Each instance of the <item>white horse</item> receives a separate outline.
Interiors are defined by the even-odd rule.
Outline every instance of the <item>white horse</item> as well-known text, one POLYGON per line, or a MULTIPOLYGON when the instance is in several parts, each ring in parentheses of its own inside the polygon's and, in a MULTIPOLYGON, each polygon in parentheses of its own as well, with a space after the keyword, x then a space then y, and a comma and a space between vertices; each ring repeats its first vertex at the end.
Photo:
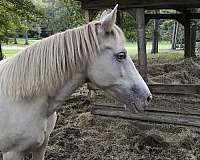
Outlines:
POLYGON ((97 86, 115 97, 120 101, 126 104, 127 108, 133 111, 141 111, 148 103, 151 100, 152 96, 147 86, 136 69, 124 46, 125 40, 123 33, 120 28, 115 25, 117 6, 110 13, 97 22, 93 22, 81 27, 56 34, 33 45, 12 58, 5 60, 0 63, 0 150, 2 151, 4 160, 23 160, 26 152, 32 152, 33 160, 43 160, 46 146, 48 142, 49 136, 55 126, 56 118, 56 111, 60 106, 60 104, 88 79, 97 86))

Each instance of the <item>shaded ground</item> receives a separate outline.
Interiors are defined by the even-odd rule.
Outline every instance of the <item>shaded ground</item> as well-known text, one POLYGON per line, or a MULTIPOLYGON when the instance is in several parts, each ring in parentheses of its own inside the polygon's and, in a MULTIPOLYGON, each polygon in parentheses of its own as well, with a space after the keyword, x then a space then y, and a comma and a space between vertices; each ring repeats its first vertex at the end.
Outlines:
MULTIPOLYGON (((170 125, 161 125, 150 123, 145 123, 119 119, 102 117, 91 115, 90 111, 92 106, 91 103, 95 102, 118 103, 111 99, 100 91, 95 92, 94 96, 89 100, 87 96, 88 91, 84 86, 77 91, 58 114, 59 116, 56 128, 52 134, 49 145, 47 150, 46 159, 51 160, 84 160, 82 159, 89 160, 200 160, 200 130, 196 128, 192 128, 170 125)), ((149 66, 149 72, 151 79, 156 82, 173 83, 180 83, 185 84, 190 83, 199 84, 200 80, 200 67, 195 63, 188 61, 183 61, 175 64, 153 64, 149 66)), ((154 99, 151 106, 157 106, 171 110, 187 112, 188 109, 194 109, 199 113, 200 100, 199 98, 190 96, 180 96, 154 95, 154 99)))
POLYGON ((86 105, 82 108, 80 108, 74 103, 70 105, 73 109, 68 107, 64 110, 60 112, 57 129, 53 132, 47 152, 47 159, 55 160, 74 159, 80 160, 84 159, 91 160, 102 160, 106 159, 109 160, 113 159, 118 160, 134 159, 153 160, 158 159, 162 160, 167 159, 194 160, 200 158, 200 135, 198 130, 190 128, 176 127, 172 125, 159 125, 148 123, 147 124, 132 121, 94 116, 88 112, 89 107, 86 105))

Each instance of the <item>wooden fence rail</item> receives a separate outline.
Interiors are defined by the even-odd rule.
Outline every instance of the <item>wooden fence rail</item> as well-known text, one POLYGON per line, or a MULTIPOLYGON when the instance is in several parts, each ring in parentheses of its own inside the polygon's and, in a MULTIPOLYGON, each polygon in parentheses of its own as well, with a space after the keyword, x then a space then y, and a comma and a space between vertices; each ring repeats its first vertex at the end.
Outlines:
MULTIPOLYGON (((175 94, 192 95, 199 95, 200 97, 200 85, 190 84, 148 84, 149 87, 152 93, 157 94, 175 94)), ((98 88, 92 84, 89 84, 88 87, 90 90, 97 90, 100 88, 98 88)))
POLYGON ((102 105, 95 105, 92 111, 92 114, 96 115, 109 117, 120 118, 131 120, 135 120, 139 121, 146 122, 161 124, 169 124, 185 126, 196 127, 200 127, 200 114, 195 113, 193 114, 180 114, 173 112, 169 112, 150 110, 146 110, 145 112, 141 113, 131 113, 127 111, 123 108, 121 107, 102 105))

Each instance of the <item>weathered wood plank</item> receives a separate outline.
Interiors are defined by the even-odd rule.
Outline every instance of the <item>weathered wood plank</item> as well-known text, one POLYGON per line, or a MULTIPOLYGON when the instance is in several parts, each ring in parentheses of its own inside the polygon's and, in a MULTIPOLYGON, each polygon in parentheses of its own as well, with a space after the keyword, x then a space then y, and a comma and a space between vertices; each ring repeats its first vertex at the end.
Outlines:
MULTIPOLYGON (((145 19, 175 19, 179 21, 181 19, 182 21, 183 17, 183 14, 145 14, 145 19)), ((200 13, 192 13, 188 15, 190 19, 200 19, 200 13)))
MULTIPOLYGON (((200 97, 200 85, 188 84, 179 84, 175 85, 174 83, 174 85, 168 84, 148 84, 149 87, 152 93, 157 94, 175 94, 190 95, 190 94, 193 95, 197 96, 199 95, 200 97)), ((92 90, 98 90, 99 88, 94 85, 89 83, 89 89, 92 90)))
POLYGON ((200 127, 200 116, 196 115, 186 115, 170 113, 155 112, 151 112, 137 113, 137 114, 126 111, 121 108, 117 109, 119 108, 104 108, 106 107, 101 108, 100 106, 95 106, 92 112, 95 115, 111 117, 121 118, 125 119, 134 120, 138 121, 156 123, 161 124, 169 124, 186 126, 199 127, 200 127))
MULTIPOLYGON (((150 106, 150 107, 145 108, 145 112, 160 113, 174 114, 179 115, 194 116, 199 116, 200 118, 200 108, 198 109, 189 108, 187 111, 187 112, 181 110, 180 112, 180 110, 178 111, 175 109, 172 110, 168 109, 165 107, 165 109, 161 108, 155 107, 150 106)), ((125 110, 124 106, 118 106, 111 104, 95 104, 95 109, 99 109, 112 110, 118 110, 123 111, 125 110)))
POLYGON ((181 94, 185 95, 190 94, 200 94, 200 85, 186 84, 178 85, 162 84, 150 84, 148 85, 152 93, 157 94, 181 94))

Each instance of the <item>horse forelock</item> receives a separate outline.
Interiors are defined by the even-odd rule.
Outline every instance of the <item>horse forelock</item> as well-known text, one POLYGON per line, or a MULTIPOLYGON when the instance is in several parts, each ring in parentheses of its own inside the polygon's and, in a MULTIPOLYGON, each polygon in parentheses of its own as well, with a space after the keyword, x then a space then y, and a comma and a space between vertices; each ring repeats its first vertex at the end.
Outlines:
POLYGON ((82 70, 87 64, 93 60, 97 53, 99 53, 99 47, 96 28, 96 22, 92 22, 87 25, 77 28, 64 31, 66 32, 59 33, 44 39, 34 44, 15 56, 0 63, 0 95, 7 96, 15 100, 26 99, 30 99, 35 96, 39 96, 46 95, 50 93, 54 93, 56 89, 61 88, 65 81, 71 78, 78 71, 82 70))

